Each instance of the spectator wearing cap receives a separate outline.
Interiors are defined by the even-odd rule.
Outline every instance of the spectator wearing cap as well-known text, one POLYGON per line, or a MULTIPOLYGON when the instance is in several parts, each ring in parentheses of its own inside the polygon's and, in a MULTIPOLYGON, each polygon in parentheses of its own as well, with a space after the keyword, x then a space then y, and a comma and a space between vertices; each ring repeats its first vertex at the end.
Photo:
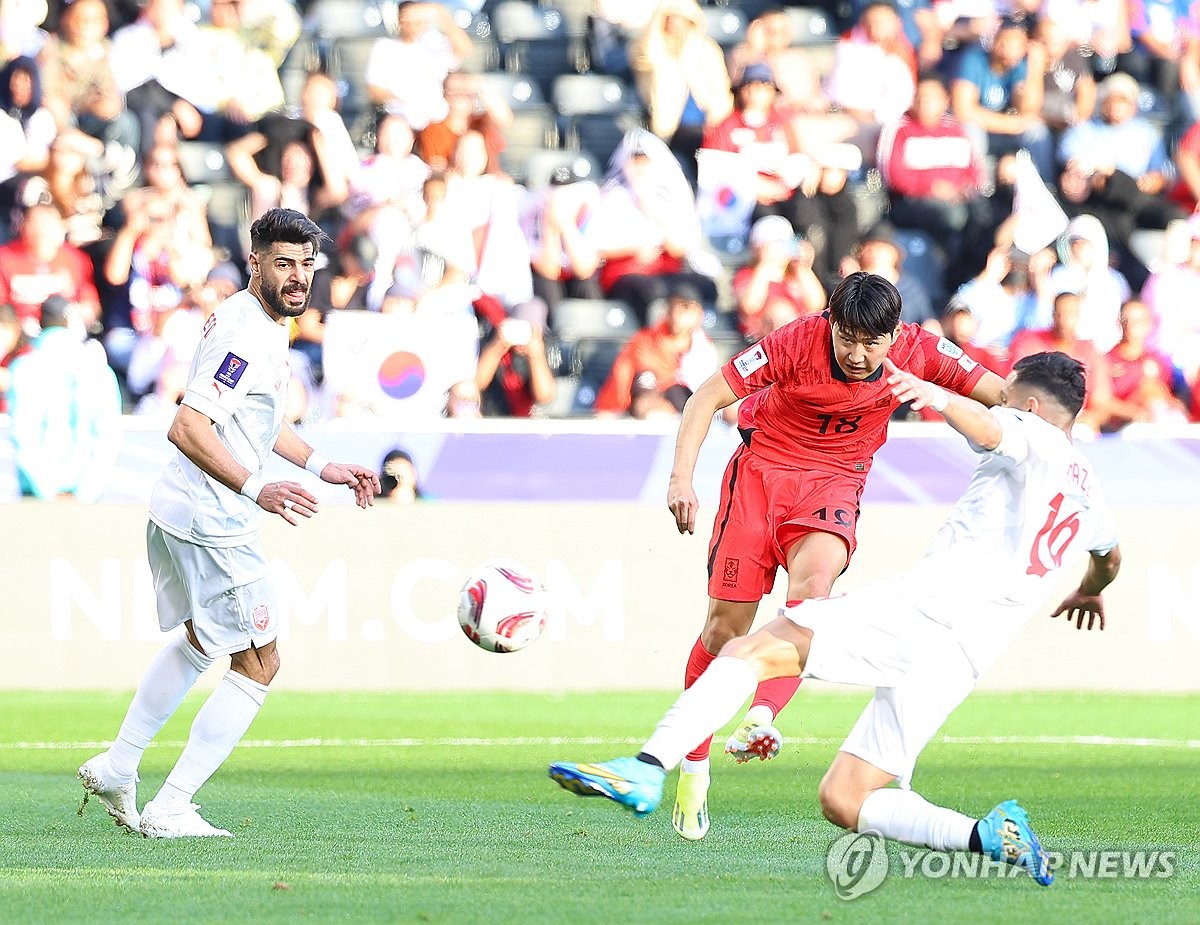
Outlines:
POLYGON ((885 128, 880 139, 878 165, 890 199, 890 220, 898 227, 923 231, 943 250, 947 261, 956 261, 961 253, 966 230, 984 178, 982 162, 963 126, 949 112, 949 96, 944 83, 937 75, 925 75, 918 84, 912 108, 895 123, 885 128))
POLYGON ((701 143, 706 127, 718 124, 732 111, 729 77, 720 47, 706 34, 705 19, 697 0, 661 0, 646 28, 630 47, 630 64, 640 96, 648 111, 651 131, 666 142, 678 158, 690 183, 695 184, 695 153, 701 143))
POLYGON ((1054 180, 1053 140, 1041 116, 1046 52, 1040 45, 1030 44, 1025 23, 1008 18, 1000 24, 989 51, 976 46, 963 52, 951 90, 953 114, 966 129, 981 153, 999 157, 1024 149, 1028 151, 1039 174, 1046 183, 1054 180))
POLYGON ((97 330, 100 320, 100 304, 91 260, 82 250, 66 242, 66 225, 57 208, 49 202, 38 202, 25 210, 16 239, 0 247, 0 300, 14 306, 25 330, 32 336, 38 334, 41 304, 52 295, 62 295, 74 305, 76 320, 88 331, 97 330))
POLYGON ((768 215, 758 219, 751 228, 750 236, 751 262, 734 273, 732 286, 737 312, 739 329, 747 336, 757 340, 763 336, 764 313, 769 314, 772 328, 788 315, 787 320, 823 311, 827 294, 813 270, 814 251, 810 244, 797 238, 786 218, 768 215))
POLYGON ((1134 179, 1140 192, 1155 196, 1163 192, 1169 179, 1173 179, 1173 166, 1168 156, 1161 130, 1138 113, 1139 84, 1129 74, 1115 73, 1106 78, 1099 88, 1099 111, 1093 118, 1068 130, 1060 141, 1058 155, 1063 164, 1075 164, 1095 170, 1111 165, 1134 179))
POLYGON ((1189 382, 1200 380, 1200 310, 1197 306, 1197 294, 1200 290, 1200 220, 1194 215, 1187 223, 1190 243, 1181 260, 1161 267, 1149 277, 1141 292, 1141 297, 1151 313, 1153 324, 1148 340, 1149 346, 1170 356, 1174 365, 1182 368, 1189 382))
POLYGON ((862 11, 855 25, 837 41, 834 63, 826 81, 826 89, 831 103, 854 118, 859 126, 856 141, 866 162, 870 163, 875 155, 880 128, 900 118, 911 106, 915 91, 916 61, 913 49, 904 35, 900 18, 893 4, 884 0, 873 0, 862 11))
POLYGON ((586 230, 599 201, 600 192, 588 161, 581 159, 555 168, 545 189, 529 191, 521 204, 520 221, 530 253, 534 293, 546 302, 552 316, 555 306, 564 298, 603 299, 597 274, 601 256, 587 237, 586 230))
POLYGON ((662 412, 668 403, 673 413, 680 413, 687 399, 703 381, 720 367, 715 347, 703 330, 703 311, 700 292, 689 284, 674 285, 668 295, 665 315, 660 321, 643 328, 633 335, 615 359, 613 368, 597 396, 594 410, 601 416, 628 415, 641 418, 662 412))
POLYGON ((369 99, 380 111, 403 116, 416 133, 444 118, 448 110, 442 82, 471 52, 471 39, 455 22, 449 8, 436 3, 404 0, 397 6, 397 36, 378 38, 372 47, 366 66, 364 78, 369 99))
POLYGON ((57 295, 47 298, 39 310, 41 331, 30 352, 13 362, 9 396, 12 438, 19 482, 23 494, 45 500, 67 495, 94 502, 109 480, 120 442, 121 396, 115 375, 105 362, 103 351, 95 343, 83 341, 72 322, 73 305, 66 299, 57 295))
POLYGON ((491 335, 482 345, 476 370, 475 383, 481 395, 483 416, 488 417, 530 417, 539 406, 544 406, 554 399, 556 388, 554 376, 547 359, 545 339, 546 305, 539 300, 533 300, 516 307, 511 315, 497 320, 491 335))
POLYGON ((778 90, 772 70, 766 63, 756 62, 744 67, 735 88, 735 108, 723 121, 705 130, 702 149, 734 153, 757 177, 755 216, 774 214, 784 215, 795 228, 800 224, 796 201, 805 198, 802 185, 813 191, 818 180, 820 168, 809 158, 800 154, 787 115, 777 106, 778 90))

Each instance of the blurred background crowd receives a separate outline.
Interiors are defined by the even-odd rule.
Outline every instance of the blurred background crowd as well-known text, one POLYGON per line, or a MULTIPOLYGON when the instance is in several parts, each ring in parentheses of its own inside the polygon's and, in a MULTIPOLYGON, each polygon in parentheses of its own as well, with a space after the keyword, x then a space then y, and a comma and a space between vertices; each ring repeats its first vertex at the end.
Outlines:
POLYGON ((0 410, 10 410, 22 477, 72 461, 46 437, 48 408, 88 396, 85 413, 72 406, 69 426, 111 431, 122 414, 170 415, 207 316, 219 301, 244 285, 249 222, 274 205, 303 209, 329 234, 307 313, 294 324, 293 423, 383 413, 371 400, 333 388, 325 375, 324 333, 332 312, 366 312, 477 322, 468 375, 447 388, 434 413, 446 416, 674 416, 695 386, 738 350, 798 316, 819 311, 842 276, 862 268, 894 280, 904 297, 905 320, 930 327, 999 373, 1026 353, 1059 348, 1088 363, 1090 395, 1083 422, 1097 434, 1136 422, 1200 419, 1200 215, 1200 3, 1189 0, 832 0, 779 7, 760 0, 700 6, 695 0, 450 0, 446 3, 373 0, 0 0, 0 410), (43 433, 37 465, 22 465, 20 445, 43 433))

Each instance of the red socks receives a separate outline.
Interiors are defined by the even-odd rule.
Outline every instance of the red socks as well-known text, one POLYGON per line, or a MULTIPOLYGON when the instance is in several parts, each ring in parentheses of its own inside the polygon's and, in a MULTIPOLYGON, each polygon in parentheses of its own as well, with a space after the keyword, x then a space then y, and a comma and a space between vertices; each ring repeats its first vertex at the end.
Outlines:
MULTIPOLYGON (((702 640, 698 637, 689 655, 685 674, 684 685, 685 690, 695 682, 716 657, 715 653, 710 653, 704 646, 702 640)), ((708 759, 712 740, 711 735, 685 756, 690 760, 699 761, 708 759)))

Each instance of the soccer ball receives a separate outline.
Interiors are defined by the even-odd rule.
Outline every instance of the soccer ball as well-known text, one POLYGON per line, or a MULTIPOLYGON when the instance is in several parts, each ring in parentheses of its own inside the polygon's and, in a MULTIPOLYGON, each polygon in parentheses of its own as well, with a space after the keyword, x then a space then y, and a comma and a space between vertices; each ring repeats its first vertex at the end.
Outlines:
POLYGON ((511 559, 494 559, 482 564, 470 574, 460 593, 457 616, 464 634, 479 647, 488 651, 502 653, 519 651, 534 641, 543 633, 547 620, 547 594, 539 579, 526 567, 511 559))

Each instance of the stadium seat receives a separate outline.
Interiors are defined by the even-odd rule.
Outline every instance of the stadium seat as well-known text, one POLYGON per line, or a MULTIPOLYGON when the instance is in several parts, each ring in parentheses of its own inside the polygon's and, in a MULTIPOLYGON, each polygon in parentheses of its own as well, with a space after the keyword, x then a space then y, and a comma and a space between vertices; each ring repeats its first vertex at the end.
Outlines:
POLYGON ((944 260, 933 240, 924 232, 906 229, 897 229, 894 234, 895 243, 904 251, 903 269, 905 273, 910 274, 919 281, 928 293, 935 310, 939 310, 943 306, 948 295, 946 291, 944 260))
POLYGON ((559 166, 572 166, 578 178, 599 182, 603 175, 603 170, 599 164, 588 152, 582 151, 553 149, 532 152, 526 160, 524 183, 530 189, 539 189, 548 186, 553 173, 559 166))
POLYGON ((326 42, 349 37, 386 35, 388 31, 382 7, 372 0, 313 0, 304 17, 304 32, 326 42))
POLYGON ((555 376, 555 396, 553 400, 542 408, 542 414, 549 418, 562 418, 570 416, 574 409, 575 401, 579 386, 579 378, 572 375, 555 376))
POLYGON ((249 253, 250 205, 248 189, 239 181, 230 179, 202 184, 196 184, 193 188, 206 203, 208 224, 214 247, 223 249, 228 252, 228 258, 240 266, 249 253))
POLYGON ((570 120, 565 146, 587 152, 602 165, 608 165, 613 153, 620 144, 626 133, 635 128, 644 127, 644 121, 640 113, 627 112, 616 114, 581 115, 570 120))
POLYGON ((585 338, 575 345, 572 364, 573 374, 578 384, 571 408, 572 414, 586 414, 591 411, 599 392, 612 369, 615 359, 628 338, 585 338))
POLYGON ((189 185, 205 184, 231 180, 232 176, 227 164, 223 146, 218 143, 191 141, 180 141, 176 147, 183 175, 189 185))
POLYGON ((365 74, 367 61, 378 37, 364 36, 338 38, 333 43, 329 59, 329 74, 338 84, 343 118, 349 128, 363 115, 371 109, 366 90, 365 74))
POLYGON ((786 12, 791 28, 791 46, 820 46, 835 43, 837 39, 836 25, 827 10, 817 7, 787 7, 786 12))
POLYGON ((539 83, 545 97, 549 98, 554 78, 562 74, 578 72, 583 48, 567 31, 562 13, 553 7, 536 5, 515 0, 506 0, 492 10, 491 19, 500 46, 504 69, 509 72, 522 74, 539 83))
POLYGON ((514 112, 526 109, 545 109, 545 99, 538 84, 532 81, 524 75, 501 72, 491 72, 478 75, 481 86, 485 88, 492 94, 505 102, 514 112))
POLYGON ((540 4, 544 6, 552 6, 558 10, 563 17, 567 34, 573 36, 582 36, 586 34, 588 29, 588 20, 595 7, 595 0, 554 0, 553 4, 540 4))
POLYGON ((568 343, 590 338, 617 338, 624 341, 638 329, 636 316, 627 303, 618 300, 562 299, 551 310, 551 327, 562 342, 568 343))
POLYGON ((549 107, 531 108, 514 111, 513 120, 504 133, 507 144, 500 156, 501 168, 518 182, 524 182, 526 175, 526 164, 529 158, 539 151, 558 146, 558 134, 556 122, 549 107))
POLYGON ((553 82, 551 99, 557 112, 564 117, 583 115, 617 113, 641 110, 642 105, 636 91, 619 78, 594 74, 568 74, 557 77, 553 82))
POLYGON ((702 7, 706 22, 706 31, 708 36, 725 50, 745 40, 747 21, 745 13, 737 7, 726 6, 702 7))
POLYGON ((460 62, 460 69, 472 73, 484 73, 496 70, 500 63, 499 49, 489 17, 484 12, 474 13, 467 9, 459 8, 452 12, 456 22, 470 37, 472 45, 472 52, 460 62))

